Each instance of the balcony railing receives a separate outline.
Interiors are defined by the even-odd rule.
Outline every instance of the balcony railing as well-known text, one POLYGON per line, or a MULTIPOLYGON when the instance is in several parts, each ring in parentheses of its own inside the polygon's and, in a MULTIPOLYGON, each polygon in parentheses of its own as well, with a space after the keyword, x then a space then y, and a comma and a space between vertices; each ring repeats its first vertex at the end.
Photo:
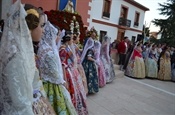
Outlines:
POLYGON ((110 13, 108 12, 103 12, 103 16, 109 18, 110 17, 110 13))
POLYGON ((120 17, 119 20, 119 25, 123 26, 130 27, 131 23, 131 20, 126 19, 122 17, 120 17))
POLYGON ((138 22, 134 22, 134 26, 138 27, 139 25, 139 23, 138 22))

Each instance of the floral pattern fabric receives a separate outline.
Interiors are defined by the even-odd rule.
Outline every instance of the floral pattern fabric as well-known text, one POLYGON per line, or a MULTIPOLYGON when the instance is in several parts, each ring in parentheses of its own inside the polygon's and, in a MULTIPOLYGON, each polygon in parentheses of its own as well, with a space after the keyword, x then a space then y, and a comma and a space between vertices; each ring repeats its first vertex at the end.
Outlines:
POLYGON ((78 62, 77 67, 77 68, 82 78, 83 84, 86 94, 88 93, 87 82, 86 76, 84 70, 84 69, 81 63, 81 52, 78 47, 79 46, 75 45, 76 54, 77 58, 77 64, 78 62))
POLYGON ((101 55, 101 59, 103 63, 105 71, 106 81, 108 83, 112 82, 113 81, 115 77, 115 73, 113 65, 112 60, 109 55, 109 52, 107 52, 108 50, 107 51, 108 47, 107 49, 108 45, 106 44, 102 44, 101 55))
POLYGON ((102 62, 101 59, 100 59, 97 66, 98 71, 98 75, 99 79, 98 77, 99 81, 99 87, 104 87, 106 85, 106 81, 105 70, 102 62))
POLYGON ((158 69, 157 64, 157 62, 153 59, 149 58, 145 60, 146 76, 152 78, 157 78, 158 69))
POLYGON ((125 73, 126 75, 131 77, 138 78, 145 78, 145 66, 144 61, 142 57, 140 52, 138 50, 134 49, 133 54, 131 56, 131 60, 130 60, 126 70, 125 73))
POLYGON ((157 64, 156 53, 153 53, 155 52, 151 50, 148 57, 145 59, 145 66, 146 72, 146 76, 152 78, 157 78, 158 68, 157 64))
POLYGON ((94 62, 90 60, 88 60, 88 56, 91 56, 92 58, 94 57, 94 53, 92 49, 89 49, 87 52, 86 57, 85 55, 85 59, 84 59, 82 64, 86 75, 87 80, 88 92, 89 94, 96 93, 99 91, 99 87, 98 78, 97 70, 95 62, 94 62))
POLYGON ((70 97, 65 93, 67 92, 65 88, 64 90, 64 86, 60 85, 54 84, 51 83, 46 81, 47 82, 43 82, 44 88, 47 93, 47 96, 52 106, 57 114, 58 115, 77 115, 77 114, 73 105, 72 104, 71 100, 70 102, 70 97))
POLYGON ((72 59, 77 57, 74 57, 70 49, 68 48, 70 47, 66 47, 62 46, 59 52, 63 67, 65 70, 65 76, 67 80, 68 87, 72 100, 73 103, 75 108, 76 108, 78 114, 81 115, 87 115, 88 113, 86 102, 86 95, 83 84, 82 80, 82 76, 81 78, 79 71, 73 66, 74 62, 73 60, 75 59, 72 59))
POLYGON ((171 80, 171 65, 170 58, 170 54, 167 50, 164 55, 160 58, 160 69, 158 75, 158 79, 163 80, 171 80))
POLYGON ((54 82, 50 81, 49 76, 55 77, 53 76, 57 77, 59 73, 57 69, 55 68, 59 67, 53 62, 55 62, 55 58, 56 54, 55 56, 51 51, 49 51, 44 59, 46 60, 43 60, 45 65, 40 67, 40 70, 41 76, 43 75, 47 76, 48 78, 47 80, 46 77, 43 80, 44 89, 45 89, 47 97, 48 97, 48 99, 56 113, 56 114, 60 115, 58 114, 69 115, 71 113, 75 115, 76 115, 75 109, 73 105, 72 106, 71 98, 68 97, 70 97, 68 93, 68 95, 63 95, 66 91, 67 90, 62 90, 60 87, 63 85, 61 84, 52 83, 54 82), (70 101, 64 101, 68 99, 70 101), (51 55, 52 54, 54 55, 51 55))

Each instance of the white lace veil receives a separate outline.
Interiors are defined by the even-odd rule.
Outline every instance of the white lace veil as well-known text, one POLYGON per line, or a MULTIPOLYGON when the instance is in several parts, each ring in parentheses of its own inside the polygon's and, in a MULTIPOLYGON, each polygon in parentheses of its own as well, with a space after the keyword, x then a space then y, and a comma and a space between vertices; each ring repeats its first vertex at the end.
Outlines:
MULTIPOLYGON (((63 78, 63 73, 60 57, 58 53, 57 44, 56 46, 56 41, 58 30, 48 21, 47 21, 45 26, 44 29, 44 33, 42 37, 41 41, 39 45, 38 55, 40 59, 39 64, 40 68, 43 65, 45 65, 45 60, 44 62, 46 55, 50 55, 47 53, 52 52, 51 56, 52 55, 55 55, 56 59, 54 62, 54 65, 56 65, 57 70, 55 71, 59 72, 56 74, 58 74, 57 78, 53 78, 53 79, 51 78, 55 76, 48 76, 45 74, 44 74, 40 76, 48 80, 53 83, 59 84, 63 84, 65 82, 63 78)), ((53 69, 55 69, 54 67, 53 69)))
POLYGON ((65 32, 64 28, 61 32, 61 35, 59 36, 60 38, 56 44, 57 44, 57 50, 58 48, 58 51, 61 46, 62 45, 61 40, 64 35, 65 37, 65 32))
POLYGON ((104 57, 106 57, 108 62, 110 62, 109 47, 110 49, 110 40, 111 38, 107 35, 105 35, 102 41, 101 51, 101 55, 107 55, 104 57))
POLYGON ((88 38, 87 42, 86 43, 83 51, 81 57, 81 63, 82 63, 86 55, 87 51, 93 47, 94 45, 94 40, 92 38, 88 38))
POLYGON ((32 39, 27 25, 25 20, 25 16, 27 15, 22 4, 21 4, 20 0, 19 0, 13 4, 10 8, 6 22, 4 28, 0 49, 0 114, 3 115, 33 115, 32 107, 33 97, 33 93, 32 84, 35 72, 36 66, 35 67, 34 52, 32 43, 32 39))
POLYGON ((95 58, 97 62, 98 64, 100 60, 100 57, 101 45, 100 41, 95 41, 94 46, 95 54, 95 58))

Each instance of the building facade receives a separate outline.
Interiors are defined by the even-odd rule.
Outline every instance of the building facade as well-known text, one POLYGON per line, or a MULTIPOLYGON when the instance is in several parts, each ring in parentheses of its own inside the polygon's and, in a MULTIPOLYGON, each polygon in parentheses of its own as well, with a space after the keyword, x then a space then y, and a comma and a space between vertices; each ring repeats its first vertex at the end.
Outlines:
MULTIPOLYGON (((73 2, 75 11, 77 11, 82 17, 82 18, 84 25, 88 27, 89 29, 94 26, 100 36, 100 40, 106 34, 111 37, 111 41, 114 41, 115 39, 120 40, 125 36, 128 36, 130 40, 135 41, 142 33, 143 25, 144 21, 145 11, 148 11, 149 9, 133 0, 70 0, 73 2)), ((44 11, 55 10, 63 10, 66 5, 68 1, 69 0, 20 0, 25 4, 32 4, 37 7, 43 7, 44 11)), ((17 0, 0 0, 1 6, 0 14, 2 19, 6 18, 7 7, 10 7, 11 4, 17 0)))
POLYGON ((145 11, 148 11, 149 9, 142 5, 138 3, 133 0, 93 0, 90 5, 91 6, 90 15, 90 19, 86 20, 89 22, 89 27, 95 26, 94 27, 96 28, 100 35, 100 39, 101 38, 106 34, 111 37, 111 41, 113 41, 116 39, 120 41, 124 36, 128 36, 130 40, 134 41, 139 37, 141 36, 143 28, 144 19, 145 15, 145 11))

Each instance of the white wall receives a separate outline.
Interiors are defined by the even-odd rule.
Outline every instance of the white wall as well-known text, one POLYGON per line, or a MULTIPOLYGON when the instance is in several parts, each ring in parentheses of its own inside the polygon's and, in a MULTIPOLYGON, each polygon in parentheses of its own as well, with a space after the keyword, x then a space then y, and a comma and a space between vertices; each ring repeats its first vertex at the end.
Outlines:
POLYGON ((90 23, 93 24, 89 26, 92 27, 93 25, 98 32, 98 36, 100 33, 100 31, 107 31, 107 34, 110 38, 111 36, 111 42, 113 42, 117 37, 118 28, 109 26, 96 23, 90 23))
POLYGON ((131 20, 131 26, 130 27, 138 30, 142 30, 143 28, 145 13, 146 12, 142 10, 124 1, 122 1, 122 4, 127 6, 128 7, 129 7, 128 11, 128 15, 127 19, 131 20), (140 13, 139 24, 140 25, 136 28, 132 25, 134 25, 135 13, 136 11, 140 13))
POLYGON ((135 41, 136 39, 137 41, 137 35, 139 34, 143 34, 141 33, 133 31, 127 30, 125 32, 125 36, 127 36, 131 41, 133 35, 134 36, 136 37, 135 41))
POLYGON ((128 11, 128 15, 127 19, 131 20, 131 24, 130 28, 133 28, 138 30, 142 30, 144 21, 145 13, 144 11, 126 2, 122 0, 112 0, 112 2, 110 12, 110 17, 111 18, 107 19, 102 18, 103 4, 103 0, 93 0, 91 6, 91 12, 90 16, 91 16, 89 21, 91 24, 92 20, 92 19, 96 19, 102 21, 109 22, 115 24, 119 25, 118 24, 121 10, 121 5, 127 6, 129 8, 128 11), (136 11, 140 13, 139 26, 137 27, 132 26, 134 25, 135 13, 136 11))

